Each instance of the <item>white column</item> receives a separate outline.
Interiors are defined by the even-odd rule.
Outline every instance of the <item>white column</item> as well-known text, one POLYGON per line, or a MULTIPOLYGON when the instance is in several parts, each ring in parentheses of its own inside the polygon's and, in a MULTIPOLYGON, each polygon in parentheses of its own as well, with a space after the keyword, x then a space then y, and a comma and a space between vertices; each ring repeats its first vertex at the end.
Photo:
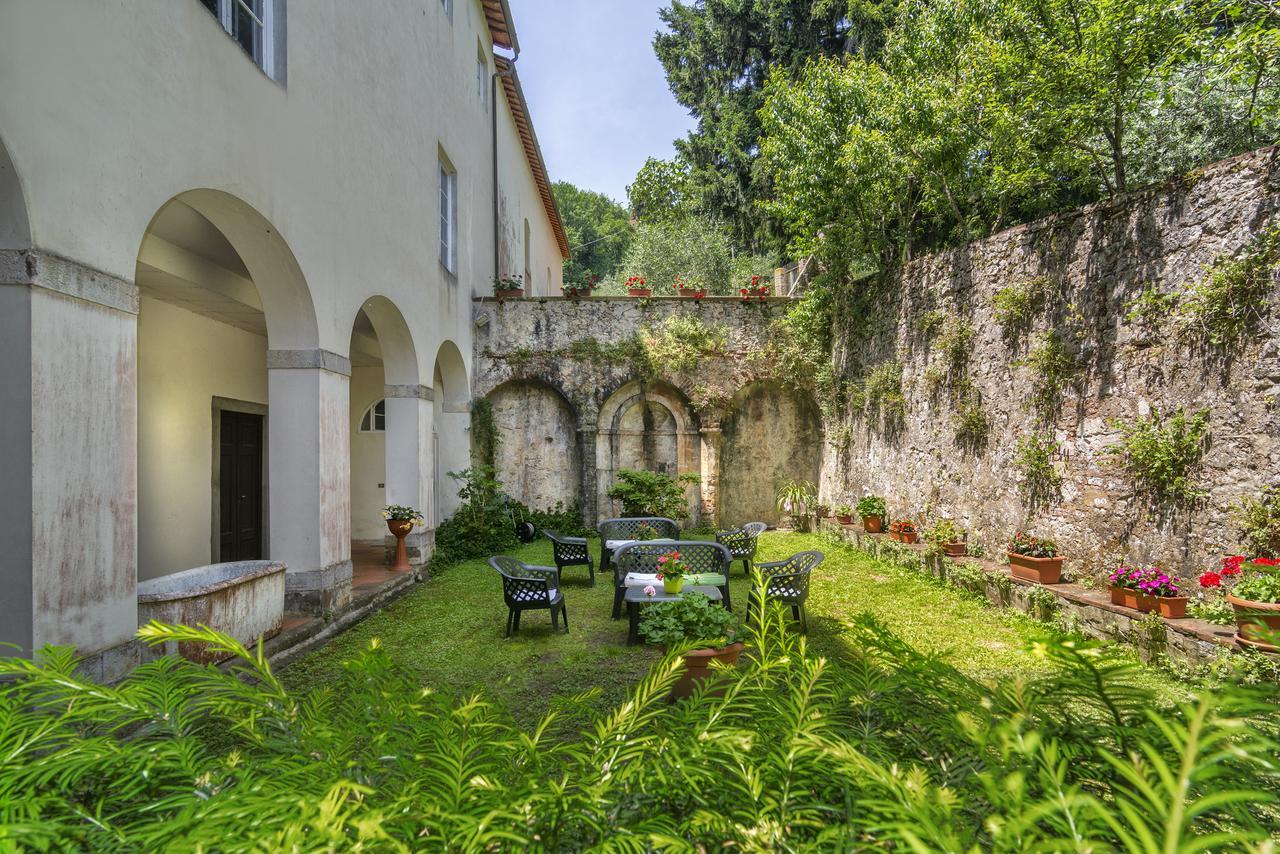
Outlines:
POLYGON ((268 465, 270 557, 286 563, 286 610, 316 613, 340 607, 351 601, 351 578, 349 388, 350 363, 346 358, 325 350, 270 350, 268 357, 269 420, 268 465))
POLYGON ((26 250, 0 250, 0 448, 0 630, 0 641, 17 644, 25 656, 47 644, 75 646, 88 660, 84 669, 98 678, 118 678, 136 661, 136 645, 129 643, 136 628, 137 523, 137 395, 136 352, 138 297, 136 286, 60 258, 26 250))
MULTIPOLYGON (((418 385, 386 385, 384 392, 386 403, 385 464, 385 493, 387 503, 410 506, 419 510, 428 522, 426 526, 417 528, 405 539, 410 562, 414 565, 424 565, 430 557, 434 540, 433 518, 432 423, 433 414, 432 389, 418 385)), ((385 540, 394 548, 394 537, 388 533, 385 540)))

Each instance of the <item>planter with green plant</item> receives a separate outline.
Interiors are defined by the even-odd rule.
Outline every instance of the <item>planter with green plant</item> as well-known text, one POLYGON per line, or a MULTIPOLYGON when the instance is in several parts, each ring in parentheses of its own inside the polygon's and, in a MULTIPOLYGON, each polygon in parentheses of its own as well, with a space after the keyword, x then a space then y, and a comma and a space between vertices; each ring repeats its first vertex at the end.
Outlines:
POLYGON ((944 554, 951 557, 961 557, 967 554, 966 532, 949 519, 941 519, 925 530, 924 537, 929 546, 929 552, 936 554, 944 554))
POLYGON ((796 531, 804 531, 808 529, 810 508, 816 501, 816 488, 813 483, 801 480, 786 480, 778 484, 776 491, 777 510, 788 515, 796 531))
POLYGON ((651 296, 652 290, 647 286, 645 278, 640 276, 632 276, 627 279, 625 283, 629 296, 636 298, 643 298, 651 296))
POLYGON ((881 533, 887 512, 886 504, 884 498, 876 495, 866 495, 859 500, 857 506, 857 513, 861 517, 866 533, 881 533))
POLYGON ((415 526, 425 525, 425 520, 422 514, 412 507, 400 505, 388 505, 381 511, 391 533, 396 539, 395 555, 393 561, 392 570, 406 572, 412 569, 408 559, 405 539, 415 526))
POLYGON ((515 274, 510 274, 494 278, 494 295, 497 299, 520 298, 524 296, 524 283, 521 275, 515 274))
POLYGON ((1007 548, 1008 563, 1014 577, 1043 584, 1060 584, 1063 559, 1052 539, 1040 538, 1026 532, 1020 531, 1013 536, 1007 548))
POLYGON ((1158 612, 1163 617, 1178 619, 1185 617, 1188 597, 1181 593, 1177 579, 1169 575, 1158 566, 1137 566, 1121 562, 1109 575, 1111 603, 1145 612, 1158 612))
POLYGON ((1203 573, 1199 579, 1200 587, 1208 589, 1226 590, 1225 600, 1233 610, 1238 630, 1236 640, 1240 645, 1270 652, 1280 652, 1280 558, 1261 556, 1248 560, 1241 556, 1231 556, 1224 559, 1221 571, 1203 573))
POLYGON ((846 503, 841 503, 835 509, 835 517, 837 522, 841 524, 851 524, 854 510, 850 504, 846 503))
POLYGON ((679 296, 687 298, 701 299, 706 296, 707 290, 705 285, 695 276, 691 274, 689 275, 676 275, 673 285, 679 296))
POLYGON ((640 621, 639 632, 649 643, 660 645, 669 651, 681 652, 686 668, 672 688, 672 696, 677 699, 690 696, 699 683, 712 677, 711 662, 716 661, 729 666, 736 664, 745 645, 739 640, 741 633, 740 621, 734 614, 703 594, 691 592, 676 600, 657 603, 647 607, 640 621))
POLYGON ((820 519, 828 518, 831 514, 831 505, 825 502, 818 502, 813 505, 813 510, 816 517, 820 519))

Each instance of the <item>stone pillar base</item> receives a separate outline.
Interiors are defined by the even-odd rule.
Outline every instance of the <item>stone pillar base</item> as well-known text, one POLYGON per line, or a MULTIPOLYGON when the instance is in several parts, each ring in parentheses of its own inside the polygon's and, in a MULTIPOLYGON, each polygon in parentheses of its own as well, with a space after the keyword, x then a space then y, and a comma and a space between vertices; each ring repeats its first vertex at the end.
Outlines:
POLYGON ((295 571, 291 569, 286 573, 285 612, 322 615, 326 612, 340 608, 350 603, 352 592, 352 562, 348 560, 316 570, 295 571))

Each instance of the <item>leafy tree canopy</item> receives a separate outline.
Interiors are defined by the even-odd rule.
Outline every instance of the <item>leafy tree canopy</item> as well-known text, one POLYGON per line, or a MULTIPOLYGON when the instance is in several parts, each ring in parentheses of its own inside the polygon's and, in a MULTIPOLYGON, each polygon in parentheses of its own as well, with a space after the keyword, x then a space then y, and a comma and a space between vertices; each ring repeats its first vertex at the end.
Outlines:
POLYGON ((728 230, 723 224, 705 217, 690 215, 640 223, 623 263, 623 273, 627 276, 642 276, 657 295, 671 295, 676 276, 680 276, 694 287, 705 287, 710 294, 734 295, 755 275, 771 277, 772 263, 770 258, 735 251, 728 230))
POLYGON ((581 189, 570 183, 561 181, 553 184, 552 189, 574 257, 564 263, 564 281, 568 284, 578 283, 591 276, 604 280, 614 274, 620 265, 630 243, 633 231, 628 213, 625 208, 602 193, 581 189))

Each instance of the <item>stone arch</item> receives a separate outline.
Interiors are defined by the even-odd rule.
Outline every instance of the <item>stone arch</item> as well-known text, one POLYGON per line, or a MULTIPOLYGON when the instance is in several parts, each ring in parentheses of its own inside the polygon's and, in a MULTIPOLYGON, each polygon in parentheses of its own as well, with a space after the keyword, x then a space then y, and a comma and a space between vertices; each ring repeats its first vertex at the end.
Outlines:
POLYGON ((22 250, 31 248, 31 236, 27 209, 20 179, 16 169, 1 139, 0 140, 0 250, 22 250))
POLYGON ((430 440, 431 454, 433 522, 437 524, 452 515, 460 505, 456 486, 448 475, 448 471, 466 468, 470 464, 469 417, 471 396, 466 363, 457 345, 452 340, 446 340, 437 348, 432 377, 432 402, 433 406, 432 431, 430 440))
MULTIPOLYGON (((598 513, 602 519, 617 515, 620 509, 607 495, 620 468, 636 468, 675 475, 700 472, 700 445, 697 419, 688 401, 675 387, 663 382, 643 383, 633 380, 618 388, 605 401, 598 416, 596 441, 598 513)), ((701 505, 699 489, 688 489, 690 518, 700 518, 701 505)))
POLYGON ((539 379, 515 379, 499 384, 485 397, 491 404, 498 440, 494 456, 494 465, 507 493, 533 509, 548 509, 559 503, 570 506, 581 503, 582 468, 583 464, 578 412, 566 396, 551 384, 539 379))
POLYGON ((776 506, 775 493, 777 483, 784 479, 798 479, 818 483, 822 445, 822 428, 819 410, 810 395, 773 381, 753 382, 739 390, 730 401, 722 422, 718 472, 717 522, 722 526, 736 526, 751 521, 764 521, 774 525, 782 521, 776 506))

